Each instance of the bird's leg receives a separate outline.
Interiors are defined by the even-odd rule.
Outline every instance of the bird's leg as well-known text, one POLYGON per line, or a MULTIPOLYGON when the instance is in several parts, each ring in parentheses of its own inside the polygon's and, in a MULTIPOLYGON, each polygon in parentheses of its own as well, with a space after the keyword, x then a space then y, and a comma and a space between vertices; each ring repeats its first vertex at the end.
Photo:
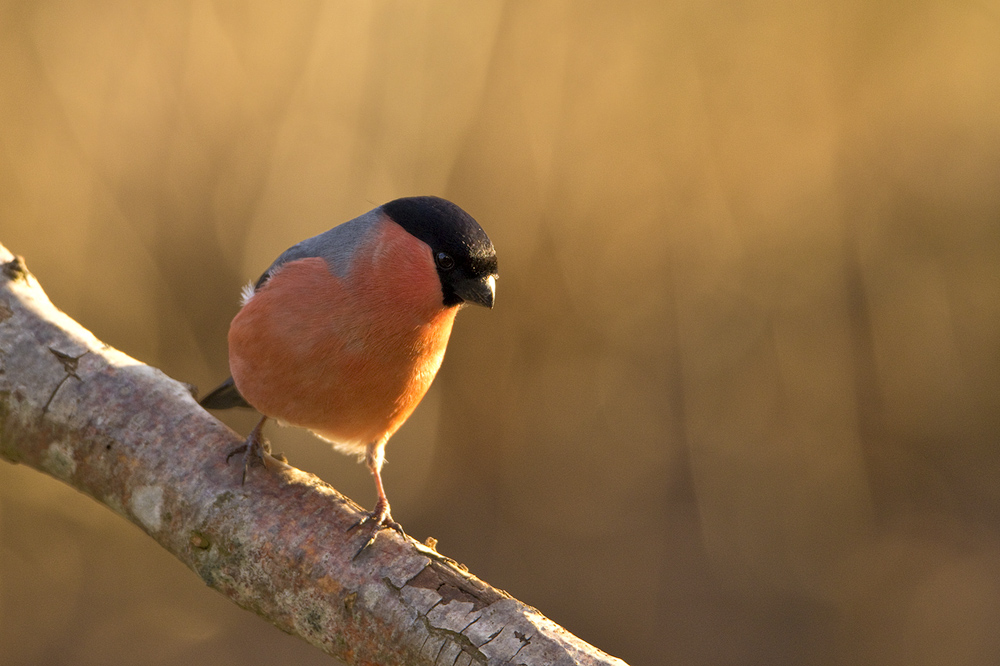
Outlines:
POLYGON ((394 529, 402 536, 406 536, 400 524, 391 518, 390 506, 385 493, 380 473, 381 468, 384 461, 384 451, 385 441, 373 443, 368 445, 366 453, 366 463, 374 478, 378 497, 374 510, 360 519, 347 531, 351 531, 368 523, 372 524, 373 528, 368 538, 354 556, 356 558, 375 541, 376 536, 381 529, 388 528, 394 529))
POLYGON ((243 471, 241 485, 245 484, 247 472, 250 467, 257 465, 266 466, 266 461, 270 454, 270 444, 263 436, 262 431, 267 418, 265 415, 250 432, 245 443, 229 452, 226 458, 227 461, 236 454, 243 453, 243 471))

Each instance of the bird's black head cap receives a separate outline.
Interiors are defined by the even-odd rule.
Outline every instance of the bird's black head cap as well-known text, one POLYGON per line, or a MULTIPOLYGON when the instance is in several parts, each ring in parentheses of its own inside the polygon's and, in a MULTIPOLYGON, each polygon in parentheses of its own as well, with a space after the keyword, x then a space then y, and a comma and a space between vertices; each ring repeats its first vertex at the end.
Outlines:
POLYGON ((381 206, 382 211, 409 233, 430 246, 441 283, 445 306, 453 306, 465 302, 471 302, 489 307, 493 305, 495 279, 498 275, 496 252, 490 239, 475 219, 454 203, 435 196, 420 196, 396 199, 381 206))

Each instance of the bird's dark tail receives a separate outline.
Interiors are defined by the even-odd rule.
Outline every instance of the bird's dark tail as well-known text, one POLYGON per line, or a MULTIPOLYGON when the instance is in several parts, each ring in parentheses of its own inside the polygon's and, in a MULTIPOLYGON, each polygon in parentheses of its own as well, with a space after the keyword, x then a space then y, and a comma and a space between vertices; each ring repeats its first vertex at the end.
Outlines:
POLYGON ((235 407, 251 407, 239 392, 231 376, 219 386, 212 391, 199 401, 199 404, 206 409, 227 409, 235 407))

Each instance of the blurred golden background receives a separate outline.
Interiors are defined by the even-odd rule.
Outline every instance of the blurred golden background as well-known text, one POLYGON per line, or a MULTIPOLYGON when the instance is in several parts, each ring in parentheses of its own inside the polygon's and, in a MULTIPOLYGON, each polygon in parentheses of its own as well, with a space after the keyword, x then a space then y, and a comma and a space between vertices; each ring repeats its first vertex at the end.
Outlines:
MULTIPOLYGON (((206 391, 227 375, 226 332, 242 286, 288 246, 398 196, 433 193, 454 200, 480 220, 498 248, 501 276, 496 310, 468 309, 459 316, 445 364, 430 395, 387 448, 386 485, 396 516, 414 537, 437 536, 441 549, 585 639, 633 664, 987 665, 1000 663, 1000 12, 997 2, 498 2, 66 2, 0 2, 0 242, 24 257, 56 304, 114 346, 206 391)), ((325 655, 231 605, 132 526, 82 495, 30 469, 0 463, 0 661, 4 664, 326 664, 325 655)), ((274 428, 270 440, 292 460, 371 508, 375 493, 365 468, 300 431, 274 428)), ((225 416, 245 434, 253 416, 225 416)))

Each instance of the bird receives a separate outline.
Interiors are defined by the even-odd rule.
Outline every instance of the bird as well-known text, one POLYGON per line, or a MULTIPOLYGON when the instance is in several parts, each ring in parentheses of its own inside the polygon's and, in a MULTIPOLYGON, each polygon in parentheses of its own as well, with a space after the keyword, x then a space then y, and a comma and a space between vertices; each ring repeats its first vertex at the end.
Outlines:
POLYGON ((402 528, 392 517, 381 476, 387 442, 417 407, 440 369, 457 311, 468 303, 493 309, 498 274, 496 250, 487 234, 472 216, 453 202, 434 196, 399 197, 285 250, 256 281, 243 288, 240 308, 228 331, 230 377, 199 401, 207 410, 251 406, 262 415, 242 446, 227 455, 243 454, 243 485, 252 466, 280 467, 262 433, 268 419, 309 430, 341 452, 359 455, 375 479, 376 506, 349 529, 370 523, 373 531, 354 557, 370 546, 381 529, 389 527, 404 535, 402 528))

